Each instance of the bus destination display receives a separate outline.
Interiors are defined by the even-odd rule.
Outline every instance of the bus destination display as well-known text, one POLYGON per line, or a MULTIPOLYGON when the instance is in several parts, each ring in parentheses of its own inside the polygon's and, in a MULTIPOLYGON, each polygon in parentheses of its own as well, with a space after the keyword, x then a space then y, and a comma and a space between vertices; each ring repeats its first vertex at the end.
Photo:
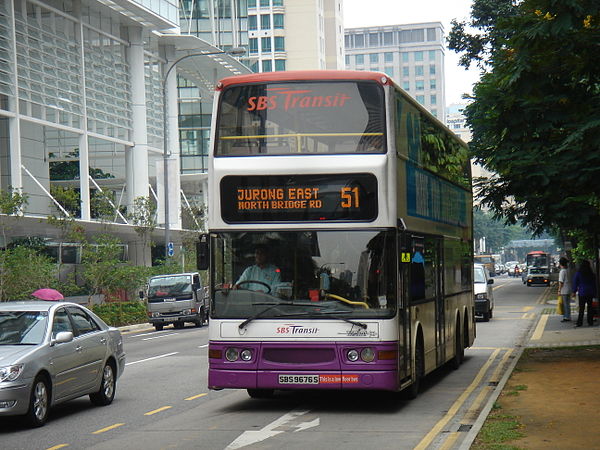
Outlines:
POLYGON ((221 181, 220 188, 222 217, 225 222, 232 223, 327 221, 373 221, 377 215, 377 182, 375 176, 364 173, 359 174, 251 176, 226 176, 221 181))

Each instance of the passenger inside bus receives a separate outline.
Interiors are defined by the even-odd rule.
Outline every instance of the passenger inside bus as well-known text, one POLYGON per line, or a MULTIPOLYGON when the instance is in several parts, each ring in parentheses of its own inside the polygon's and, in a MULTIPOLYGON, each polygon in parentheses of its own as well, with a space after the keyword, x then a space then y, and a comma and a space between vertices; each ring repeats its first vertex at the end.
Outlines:
POLYGON ((234 286, 234 290, 239 288, 256 291, 262 291, 268 293, 274 292, 275 286, 281 283, 281 272, 279 268, 269 262, 269 251, 266 245, 259 244, 255 248, 255 264, 246 268, 234 286))

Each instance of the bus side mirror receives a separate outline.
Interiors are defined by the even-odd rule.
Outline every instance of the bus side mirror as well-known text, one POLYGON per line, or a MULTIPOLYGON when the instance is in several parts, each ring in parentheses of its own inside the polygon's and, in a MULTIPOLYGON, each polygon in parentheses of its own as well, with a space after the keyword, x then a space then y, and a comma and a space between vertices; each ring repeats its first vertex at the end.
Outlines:
POLYGON ((200 235, 200 240, 196 244, 196 254, 197 270, 207 270, 209 266, 209 239, 207 234, 200 235))

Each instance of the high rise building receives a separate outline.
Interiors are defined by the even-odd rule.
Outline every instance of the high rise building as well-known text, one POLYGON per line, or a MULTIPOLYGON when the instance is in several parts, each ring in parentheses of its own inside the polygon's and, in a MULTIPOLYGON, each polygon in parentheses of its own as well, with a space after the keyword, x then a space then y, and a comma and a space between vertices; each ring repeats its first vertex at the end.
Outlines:
POLYGON ((345 65, 347 69, 377 71, 385 73, 393 79, 404 90, 442 122, 445 122, 444 31, 441 22, 422 23, 355 28, 345 29, 345 65))
MULTIPOLYGON (((24 193, 28 199, 17 226, 12 227, 2 247, 18 236, 40 236, 55 243, 62 232, 46 220, 49 215, 65 214, 92 234, 110 225, 111 233, 120 237, 129 251, 129 259, 140 262, 150 249, 139 241, 132 222, 122 210, 132 211, 137 198, 151 198, 158 204, 158 224, 178 231, 182 229, 179 178, 179 147, 176 116, 177 98, 176 71, 182 71, 196 85, 206 90, 207 78, 212 83, 212 79, 243 73, 246 68, 224 54, 214 55, 220 50, 195 37, 179 35, 178 3, 173 0, 130 0, 125 2, 108 0, 0 0, 0 190, 24 193), (112 202, 112 217, 101 217, 94 203, 102 193, 112 202), (69 188, 76 194, 76 200, 68 212, 56 199, 69 188), (174 63, 186 55, 210 54, 183 61, 169 72, 174 63), (164 166, 169 167, 169 189, 164 188, 164 166)), ((155 236, 160 243, 160 230, 155 236)))

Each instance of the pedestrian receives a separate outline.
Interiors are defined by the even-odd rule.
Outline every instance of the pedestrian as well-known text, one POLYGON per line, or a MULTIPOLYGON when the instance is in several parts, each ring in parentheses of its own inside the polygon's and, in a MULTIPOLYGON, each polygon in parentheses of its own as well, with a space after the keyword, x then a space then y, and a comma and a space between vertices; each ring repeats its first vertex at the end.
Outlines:
POLYGON ((579 312, 576 327, 581 327, 583 324, 584 311, 587 304, 587 322, 589 326, 593 326, 593 319, 592 300, 596 295, 596 280, 590 264, 588 260, 583 260, 580 264, 579 269, 575 275, 573 282, 572 292, 578 294, 579 300, 579 312))
POLYGON ((572 276, 571 272, 569 268, 569 262, 567 258, 561 256, 559 263, 561 268, 559 273, 558 282, 558 295, 561 297, 563 305, 563 315, 562 322, 571 321, 571 310, 570 305, 571 291, 571 280, 572 276))

